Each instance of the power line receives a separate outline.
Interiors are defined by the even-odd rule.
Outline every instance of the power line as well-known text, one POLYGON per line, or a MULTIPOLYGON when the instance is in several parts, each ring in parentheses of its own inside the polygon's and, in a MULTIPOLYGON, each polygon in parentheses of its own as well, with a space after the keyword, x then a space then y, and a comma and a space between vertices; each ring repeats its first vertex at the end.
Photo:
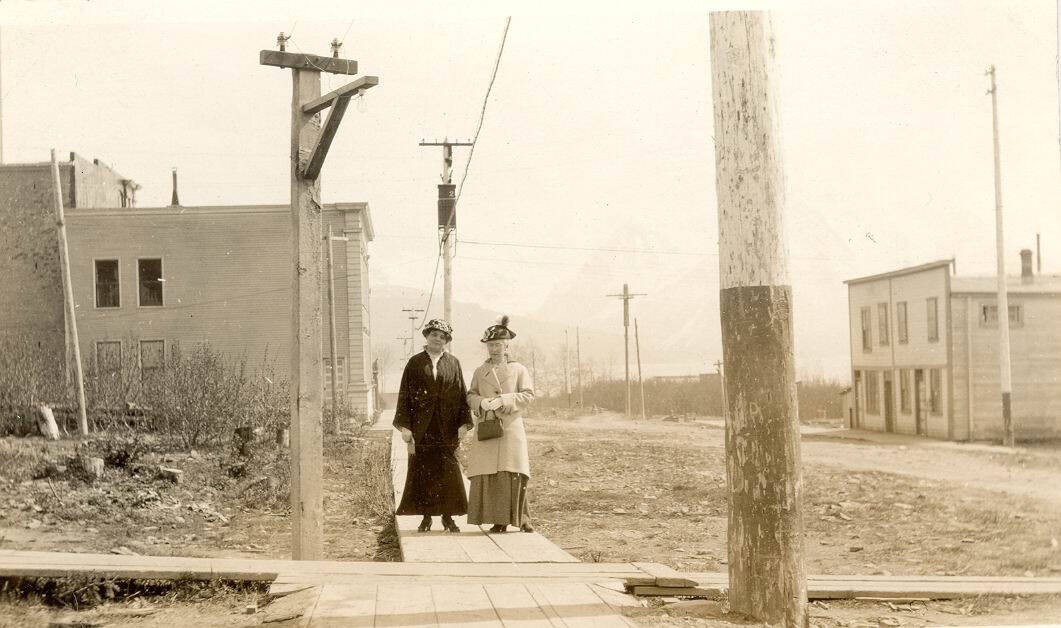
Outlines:
POLYGON ((445 228, 441 230, 444 235, 439 239, 438 255, 430 292, 424 311, 429 311, 435 288, 437 284, 438 268, 444 252, 445 241, 453 226, 458 206, 474 154, 477 141, 483 125, 490 94, 498 72, 511 20, 511 15, 506 20, 501 41, 495 60, 494 68, 483 100, 477 125, 471 143, 468 160, 466 161, 464 171, 453 203, 453 207, 445 228))

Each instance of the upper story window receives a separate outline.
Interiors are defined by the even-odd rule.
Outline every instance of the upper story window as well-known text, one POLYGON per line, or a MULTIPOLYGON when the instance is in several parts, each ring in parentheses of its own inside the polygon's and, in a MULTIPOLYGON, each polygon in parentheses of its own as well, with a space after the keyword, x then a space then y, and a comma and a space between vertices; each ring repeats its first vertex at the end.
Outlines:
POLYGON ((909 340, 907 312, 907 302, 903 301, 896 304, 897 331, 898 341, 899 344, 907 344, 909 340))
POLYGON ((926 300, 927 328, 927 340, 930 342, 935 342, 939 340, 938 311, 938 297, 931 297, 926 300))
MULTIPOLYGON (((980 308, 980 327, 996 327, 998 323, 998 309, 997 305, 982 304, 980 308)), ((1009 314, 1009 327, 1018 327, 1023 325, 1023 314, 1021 305, 1017 304, 1011 304, 1008 306, 1009 314)))
POLYGON ((888 303, 878 303, 878 319, 879 341, 880 345, 885 346, 889 344, 889 318, 888 303))
POLYGON ((138 267, 139 306, 163 306, 163 291, 162 260, 158 258, 146 258, 137 260, 138 267))
POLYGON ((120 279, 119 262, 116 258, 106 260, 95 260, 95 307, 100 308, 120 308, 120 279))
POLYGON ((872 351, 871 326, 871 308, 867 306, 861 308, 861 330, 862 346, 863 350, 867 352, 872 351))

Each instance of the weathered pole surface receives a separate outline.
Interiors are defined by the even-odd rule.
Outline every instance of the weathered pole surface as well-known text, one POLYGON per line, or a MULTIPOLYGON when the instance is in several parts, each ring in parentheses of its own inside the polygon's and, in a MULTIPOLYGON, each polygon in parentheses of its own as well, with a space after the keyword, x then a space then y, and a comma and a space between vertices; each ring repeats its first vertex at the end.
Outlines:
POLYGON ((336 331, 334 280, 333 238, 331 225, 328 224, 325 240, 327 253, 328 285, 327 290, 329 309, 330 348, 330 361, 331 365, 330 374, 331 389, 332 419, 329 429, 337 435, 341 427, 338 385, 338 366, 337 362, 338 354, 336 331))
POLYGON ((732 609, 764 622, 792 626, 807 626, 807 594, 803 560, 802 485, 791 315, 791 297, 783 232, 784 182, 781 159, 772 27, 766 12, 711 12, 710 17, 711 57, 719 231, 720 297, 727 414, 726 453, 729 495, 728 535, 729 599, 732 609))
POLYGON ((319 178, 307 179, 302 176, 304 166, 315 146, 321 129, 319 114, 306 114, 301 106, 321 96, 321 73, 315 70, 292 69, 293 83, 291 138, 291 212, 294 247, 293 255, 292 332, 294 344, 291 351, 291 444, 292 555, 295 560, 318 560, 322 558, 323 525, 321 480, 323 471, 321 354, 322 350, 321 241, 323 234, 319 178))
POLYGON ((69 252, 63 204, 61 183, 55 149, 51 149, 51 167, 53 183, 53 194, 60 245, 61 266, 67 327, 69 331, 76 377, 76 389, 78 404, 78 421, 80 436, 88 436, 88 427, 83 373, 76 317, 76 309, 72 289, 72 282, 69 261, 69 252))
POLYGON ((1000 154, 997 108, 997 92, 995 67, 991 66, 988 71, 991 84, 989 93, 992 101, 992 115, 995 201, 996 235, 997 288, 997 304, 999 339, 1000 378, 1003 421, 1003 444, 1008 447, 1013 447, 1015 443, 1011 406, 1012 381, 1011 376, 1008 296, 1005 271, 1003 220, 1001 189, 1000 154))

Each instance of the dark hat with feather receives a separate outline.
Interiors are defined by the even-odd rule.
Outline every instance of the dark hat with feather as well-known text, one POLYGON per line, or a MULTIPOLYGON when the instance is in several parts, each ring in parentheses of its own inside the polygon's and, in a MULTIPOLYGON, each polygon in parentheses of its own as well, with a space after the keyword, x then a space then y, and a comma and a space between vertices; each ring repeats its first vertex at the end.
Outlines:
POLYGON ((507 315, 502 315, 498 320, 497 324, 489 326, 486 330, 481 340, 483 343, 495 340, 509 340, 515 338, 516 334, 508 328, 509 318, 507 315))

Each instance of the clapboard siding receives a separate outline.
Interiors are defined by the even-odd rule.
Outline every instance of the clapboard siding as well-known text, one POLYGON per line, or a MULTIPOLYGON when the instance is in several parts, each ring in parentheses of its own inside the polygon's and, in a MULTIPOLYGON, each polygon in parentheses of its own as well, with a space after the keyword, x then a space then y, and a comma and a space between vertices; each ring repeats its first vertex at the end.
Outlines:
MULTIPOLYGON (((97 340, 122 340, 124 351, 137 351, 137 339, 165 339, 168 348, 204 343, 233 360, 244 360, 253 369, 268 359, 281 375, 290 373, 292 252, 290 213, 287 206, 129 209, 84 211, 69 217, 71 268, 83 356, 91 362, 97 340), (160 307, 139 307, 137 296, 137 258, 156 257, 163 259, 164 305, 160 307), (95 308, 94 259, 116 259, 120 261, 121 307, 112 309, 95 308)), ((359 316, 350 316, 350 275, 359 283, 362 264, 355 265, 353 274, 347 270, 348 247, 342 242, 334 242, 337 339, 340 354, 353 368, 346 369, 349 391, 362 391, 363 359, 354 346, 366 345, 359 316)), ((325 206, 325 218, 338 236, 350 222, 349 215, 367 211, 367 206, 359 205, 325 206)), ((327 356, 330 344, 327 291, 322 289, 323 337, 322 354, 327 356)), ((364 407, 367 401, 353 398, 355 406, 364 407)), ((368 305, 357 302, 357 313, 368 305)))
MULTIPOLYGON (((1022 325, 1012 325, 1010 330, 1012 390, 1012 412, 1017 438, 1040 438, 1061 436, 1061 327, 1061 295, 1009 293, 1009 304, 1022 307, 1022 325)), ((996 325, 984 326, 980 320, 981 305, 995 305, 995 295, 979 294, 966 294, 953 297, 955 344, 955 422, 963 438, 968 438, 968 377, 971 372, 972 390, 972 439, 1000 439, 1002 435, 1002 418, 998 330, 996 325), (972 368, 970 372, 966 356, 971 341, 972 368), (971 334, 969 338, 964 337, 968 318, 971 334), (967 314, 971 308, 972 318, 967 314)))

